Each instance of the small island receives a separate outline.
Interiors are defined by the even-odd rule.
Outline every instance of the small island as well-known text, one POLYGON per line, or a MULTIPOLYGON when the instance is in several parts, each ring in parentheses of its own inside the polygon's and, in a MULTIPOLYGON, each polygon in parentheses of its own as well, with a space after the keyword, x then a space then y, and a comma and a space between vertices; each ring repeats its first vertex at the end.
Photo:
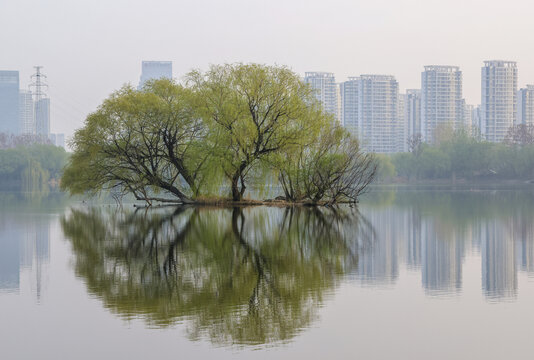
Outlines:
POLYGON ((60 187, 72 194, 96 194, 110 190, 119 201, 125 195, 131 195, 150 206, 157 203, 216 205, 292 204, 313 205, 329 205, 341 203, 354 203, 373 180, 377 171, 377 163, 373 154, 363 153, 356 138, 336 123, 333 116, 322 109, 310 86, 304 83, 297 74, 285 67, 254 64, 213 65, 207 72, 191 71, 181 83, 166 79, 149 81, 140 91, 126 85, 108 97, 97 110, 88 116, 83 127, 76 132, 71 144, 74 151, 64 171, 60 187), (278 197, 268 200, 246 198, 245 191, 250 185, 259 186, 275 186, 281 189, 278 197))

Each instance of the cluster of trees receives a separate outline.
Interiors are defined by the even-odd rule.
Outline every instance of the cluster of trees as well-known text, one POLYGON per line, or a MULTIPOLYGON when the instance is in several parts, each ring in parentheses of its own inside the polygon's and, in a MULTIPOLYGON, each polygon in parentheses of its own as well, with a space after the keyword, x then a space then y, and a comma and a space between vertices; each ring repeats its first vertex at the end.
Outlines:
POLYGON ((48 191, 49 188, 57 185, 61 176, 63 167, 67 164, 68 155, 63 148, 50 145, 36 144, 25 146, 18 146, 14 148, 4 149, 0 149, 0 187, 3 190, 12 190, 30 192, 37 192, 48 191))
POLYGON ((390 156, 379 156, 379 177, 384 181, 390 180, 396 176, 410 181, 416 180, 449 179, 453 181, 460 179, 474 180, 478 179, 495 180, 529 180, 534 179, 534 143, 528 126, 519 125, 510 129, 507 138, 501 143, 491 143, 469 135, 466 131, 447 132, 433 145, 422 143, 420 138, 414 137, 409 140, 410 152, 397 154, 390 156))
POLYGON ((309 86, 303 83, 297 74, 284 67, 249 64, 211 66, 207 72, 191 71, 181 84, 166 79, 149 82, 140 92, 127 85, 113 94, 93 113, 86 118, 85 126, 76 132, 72 145, 74 152, 62 178, 62 187, 72 193, 98 193, 103 190, 112 190, 120 195, 129 194, 150 204, 154 201, 185 203, 207 201, 226 196, 235 201, 243 201, 246 189, 252 185, 279 185, 284 190, 282 198, 288 201, 317 203, 333 203, 343 201, 355 201, 374 177, 376 166, 372 155, 362 153, 356 140, 334 122, 333 117, 323 111, 309 86))

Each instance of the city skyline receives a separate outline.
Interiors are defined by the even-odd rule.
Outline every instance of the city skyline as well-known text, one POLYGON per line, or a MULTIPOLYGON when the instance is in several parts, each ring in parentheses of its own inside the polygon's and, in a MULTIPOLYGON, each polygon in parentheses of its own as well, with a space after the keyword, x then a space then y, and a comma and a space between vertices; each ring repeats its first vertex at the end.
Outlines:
POLYGON ((65 148, 65 138, 64 134, 51 133, 50 106, 50 99, 46 91, 48 88, 46 81, 46 75, 41 72, 42 66, 34 66, 36 73, 31 76, 32 81, 28 87, 29 91, 21 88, 20 83, 19 70, 0 70, 0 133, 10 136, 28 136, 41 139, 38 141, 48 140, 54 145, 65 148))
MULTIPOLYGON (((484 139, 494 142, 502 142, 510 126, 523 123, 532 124, 532 93, 534 86, 529 83, 518 89, 517 79, 518 75, 517 63, 513 61, 493 60, 484 60, 481 69, 481 98, 479 104, 467 104, 463 94, 463 74, 459 66, 447 65, 424 65, 421 74, 421 83, 419 89, 406 89, 405 93, 399 92, 400 86, 394 75, 364 74, 352 77, 344 82, 336 82, 335 72, 306 71, 301 79, 316 91, 316 97, 327 113, 331 113, 339 122, 360 139, 364 150, 379 153, 391 153, 408 151, 408 138, 421 133, 423 142, 433 143, 434 132, 439 125, 451 124, 454 129, 466 129, 474 135, 481 134, 484 139), (382 96, 383 91, 379 90, 380 95, 377 100, 371 99, 372 103, 392 104, 391 113, 384 118, 384 112, 380 110, 380 114, 366 118, 367 111, 364 106, 367 101, 363 88, 365 81, 373 78, 394 80, 395 93, 389 100, 382 96), (507 104, 506 116, 488 112, 490 108, 501 109, 503 104, 507 104), (487 104, 490 94, 508 94, 506 99, 491 97, 492 106, 487 104), (383 130, 369 131, 377 126, 383 130), (493 121, 494 126, 486 121, 493 121), (490 84, 498 84, 488 88, 490 84), (383 143, 377 146, 377 141, 383 143)), ((50 100, 46 94, 24 90, 20 84, 19 71, 1 70, 4 77, 16 75, 19 95, 16 102, 18 120, 15 128, 6 132, 26 134, 36 133, 41 134, 47 133, 53 142, 65 143, 65 135, 51 133, 50 115, 43 116, 50 113, 50 100), (36 106, 31 110, 32 95, 36 106), (33 125, 30 119, 33 115, 33 125)), ((172 61, 145 61, 141 63, 141 74, 137 89, 141 89, 146 80, 160 78, 173 78, 172 61)), ((35 87, 35 83, 29 83, 28 88, 35 87)), ((4 87, 11 82, 4 81, 4 87)), ((39 67, 35 67, 39 76, 39 67)))
POLYGON ((49 95, 55 101, 51 106, 51 118, 58 120, 50 130, 71 136, 75 128, 81 127, 85 118, 112 92, 127 83, 136 86, 140 76, 139 65, 142 60, 159 59, 172 60, 174 73, 180 76, 195 68, 207 69, 210 64, 245 62, 287 65, 300 75, 311 70, 334 72, 338 82, 359 74, 390 74, 396 76, 401 94, 407 89, 419 88, 420 74, 425 64, 447 64, 459 66, 464 74, 464 96, 468 104, 478 104, 480 97, 480 68, 484 59, 506 59, 517 61, 519 70, 519 88, 534 82, 534 50, 525 45, 530 41, 530 4, 524 1, 512 0, 504 8, 499 1, 448 1, 446 7, 434 0, 421 3, 415 0, 363 2, 335 0, 331 2, 307 1, 284 2, 275 0, 268 3, 233 0, 224 3, 205 1, 190 3, 155 0, 149 8, 143 1, 115 1, 111 4, 97 3, 22 0, 0 4, 0 39, 4 55, 0 61, 0 69, 21 69, 21 88, 26 88, 34 64, 43 64, 53 84, 49 95), (246 13, 263 14, 259 16, 243 17, 246 13))

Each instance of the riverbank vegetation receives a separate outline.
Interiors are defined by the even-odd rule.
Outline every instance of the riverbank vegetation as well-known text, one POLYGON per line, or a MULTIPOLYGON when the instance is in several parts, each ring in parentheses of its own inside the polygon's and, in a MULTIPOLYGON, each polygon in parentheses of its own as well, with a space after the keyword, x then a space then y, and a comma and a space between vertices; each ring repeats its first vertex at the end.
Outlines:
POLYGON ((284 67, 249 64, 211 66, 207 72, 191 71, 181 84, 167 79, 148 82, 141 91, 126 86, 114 93, 93 113, 87 117, 84 127, 77 131, 71 145, 74 150, 62 179, 62 188, 73 194, 97 194, 107 189, 120 196, 130 194, 150 205, 155 202, 203 203, 247 203, 246 189, 252 185, 278 187, 283 190, 278 199, 286 202, 320 204, 355 201, 375 176, 376 164, 373 155, 362 153, 356 140, 335 122, 333 117, 322 110, 310 87, 302 82, 298 75, 284 67))
POLYGON ((13 147, 0 149, 0 189, 5 190, 29 192, 44 192, 48 191, 52 188, 58 187, 63 168, 67 162, 68 155, 63 148, 48 144, 30 143, 17 143, 13 147))
POLYGON ((534 144, 528 136, 529 129, 520 125, 509 130, 509 136, 501 143, 492 143, 470 136, 464 131, 450 132, 439 140, 434 146, 415 141, 410 152, 386 156, 382 155, 378 158, 380 163, 378 172, 380 181, 385 182, 405 182, 438 181, 443 180, 455 182, 459 180, 464 181, 532 181, 534 177, 534 144))

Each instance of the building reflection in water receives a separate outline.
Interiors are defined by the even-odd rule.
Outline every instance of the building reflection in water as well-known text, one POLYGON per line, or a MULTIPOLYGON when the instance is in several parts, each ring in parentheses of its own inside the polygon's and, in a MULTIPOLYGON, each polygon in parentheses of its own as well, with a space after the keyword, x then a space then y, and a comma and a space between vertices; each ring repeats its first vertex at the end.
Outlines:
POLYGON ((520 268, 520 270, 529 274, 529 276, 534 276, 534 221, 533 217, 524 216, 516 218, 513 224, 515 231, 514 235, 518 239, 516 248, 518 261, 520 268))
POLYGON ((21 285, 21 280, 22 274, 27 274, 31 290, 35 293, 38 300, 40 299, 42 291, 44 275, 49 262, 50 252, 50 224, 47 218, 34 217, 30 218, 13 215, 3 215, 0 220, 0 291, 5 292, 19 292, 21 285))
POLYGON ((464 255, 463 246, 463 242, 458 234, 454 232, 449 233, 440 228, 439 224, 433 219, 428 219, 421 223, 422 253, 422 284, 426 292, 431 295, 452 294, 460 291, 462 282, 462 263, 464 255))
POLYGON ((401 220, 398 213, 393 209, 386 209, 367 213, 366 218, 373 224, 379 223, 389 225, 380 227, 374 226, 375 232, 370 242, 370 246, 363 248, 359 260, 357 273, 359 278, 364 285, 382 286, 392 284, 395 282, 398 276, 398 239, 400 227, 399 221, 401 220))
POLYGON ((404 194, 387 207, 363 205, 361 210, 363 215, 368 218, 376 230, 376 234, 370 247, 361 252, 358 273, 363 284, 381 286, 394 283, 398 277, 399 267, 405 266, 409 271, 420 271, 424 291, 431 296, 446 296, 460 293, 462 289, 462 265, 468 249, 480 255, 481 267, 481 288, 484 295, 489 301, 513 300, 517 295, 518 288, 517 271, 523 271, 534 276, 534 222, 531 216, 534 211, 533 196, 527 196, 522 199, 512 197, 505 200, 486 194, 465 194, 452 192, 443 194, 404 194))
POLYGON ((498 299, 515 297, 517 293, 517 270, 515 254, 515 242, 513 229, 500 222, 495 221, 484 224, 481 233, 482 242, 481 247, 482 269, 482 288, 486 296, 490 299, 498 299))
POLYGON ((412 269, 416 269, 420 268, 421 264, 421 254, 422 250, 421 233, 421 216, 418 212, 413 209, 411 209, 405 212, 404 221, 404 225, 406 229, 405 246, 406 259, 406 263, 407 267, 412 269))

